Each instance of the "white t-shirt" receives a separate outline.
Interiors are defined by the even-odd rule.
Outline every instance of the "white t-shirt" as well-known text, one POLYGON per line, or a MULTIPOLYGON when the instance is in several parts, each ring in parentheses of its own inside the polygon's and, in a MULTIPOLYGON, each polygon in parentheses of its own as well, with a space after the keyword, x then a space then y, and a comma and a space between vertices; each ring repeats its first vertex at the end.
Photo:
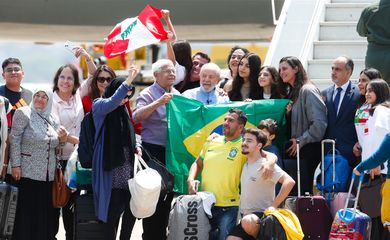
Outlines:
POLYGON ((186 71, 185 67, 181 65, 176 61, 175 67, 176 71, 176 77, 173 85, 177 85, 179 83, 183 81, 186 76, 186 71))
POLYGON ((285 173, 280 167, 275 164, 274 169, 273 175, 271 179, 265 180, 262 177, 263 170, 258 171, 258 169, 261 169, 263 165, 266 161, 263 157, 251 163, 247 161, 244 165, 241 176, 241 184, 240 207, 240 212, 245 215, 256 212, 264 212, 265 209, 271 206, 274 200, 275 196, 275 185, 279 180, 285 173))
MULTIPOLYGON (((369 118, 369 110, 371 107, 369 104, 365 103, 356 111, 355 116, 354 122, 359 144, 363 146, 367 144, 368 136, 368 124, 367 122, 369 118)), ((370 156, 368 155, 367 157, 366 151, 362 151, 362 159, 366 159, 370 156)))
MULTIPOLYGON (((373 116, 369 117, 367 122, 368 130, 368 136, 367 140, 362 148, 362 156, 370 157, 380 146, 386 134, 390 132, 390 108, 388 108, 380 105, 376 107, 373 116)), ((380 171, 384 174, 387 174, 387 162, 384 163, 385 168, 380 171)), ((363 157, 362 160, 367 159, 363 157)))

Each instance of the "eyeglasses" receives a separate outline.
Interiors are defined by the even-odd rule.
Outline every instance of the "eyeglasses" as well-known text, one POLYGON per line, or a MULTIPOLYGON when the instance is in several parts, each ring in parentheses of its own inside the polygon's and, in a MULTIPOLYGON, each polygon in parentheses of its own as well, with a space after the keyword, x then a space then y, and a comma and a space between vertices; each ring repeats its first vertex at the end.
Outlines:
POLYGON ((109 83, 111 82, 113 78, 111 77, 98 77, 96 78, 99 83, 104 83, 106 80, 108 84, 109 83))
POLYGON ((42 95, 36 94, 33 96, 36 98, 40 98, 46 100, 48 100, 48 97, 46 95, 42 95))
POLYGON ((21 70, 22 69, 18 67, 15 67, 11 68, 7 68, 6 67, 5 72, 9 73, 16 72, 20 72, 21 70))

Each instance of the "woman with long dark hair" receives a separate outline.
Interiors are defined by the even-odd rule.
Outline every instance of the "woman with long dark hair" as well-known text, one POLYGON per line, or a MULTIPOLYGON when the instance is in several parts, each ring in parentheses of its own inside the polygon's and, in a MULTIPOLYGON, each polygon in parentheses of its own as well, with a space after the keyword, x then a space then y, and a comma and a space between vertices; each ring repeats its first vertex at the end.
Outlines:
POLYGON ((313 188, 313 182, 314 172, 320 161, 321 157, 321 146, 320 142, 325 134, 327 123, 326 106, 317 87, 311 83, 308 78, 306 72, 298 58, 291 56, 281 58, 279 65, 279 74, 284 83, 288 84, 289 90, 288 95, 291 100, 291 112, 289 113, 291 118, 291 131, 290 146, 285 152, 292 157, 295 157, 297 152, 297 140, 300 141, 301 178, 301 189, 302 193, 308 192, 312 194, 313 188))
MULTIPOLYGON (((386 134, 390 132, 390 88, 386 81, 379 79, 374 79, 367 84, 366 91, 366 99, 368 106, 368 118, 362 130, 363 133, 358 132, 358 137, 362 160, 366 159, 376 151, 385 137, 386 134)), ((371 215, 372 222, 371 235, 373 239, 382 239, 383 231, 383 227, 381 223, 381 216, 375 216, 371 215)), ((366 178, 379 178, 381 174, 384 180, 386 176, 388 166, 385 162, 382 170, 380 166, 371 170, 366 178)), ((364 211, 363 206, 366 206, 372 202, 376 201, 380 201, 380 199, 371 199, 370 202, 362 203, 362 211, 364 211)))
POLYGON ((252 53, 248 53, 240 60, 238 68, 238 73, 232 84, 232 90, 227 93, 231 101, 243 101, 249 99, 255 100, 260 99, 260 93, 259 95, 260 87, 258 81, 258 76, 260 71, 261 61, 260 57, 256 54, 252 53))
POLYGON ((238 68, 239 63, 243 56, 250 52, 245 48, 243 48, 239 46, 234 46, 230 51, 227 58, 227 63, 229 70, 230 76, 226 76, 220 83, 219 87, 225 91, 225 92, 229 92, 231 90, 232 86, 233 79, 237 76, 238 68))
MULTIPOLYGON (((366 68, 360 72, 360 74, 358 82, 358 86, 361 97, 360 96, 359 107, 356 111, 355 116, 355 127, 358 139, 358 141, 353 148, 353 152, 356 157, 361 157, 361 147, 360 142, 364 139, 365 133, 367 126, 367 121, 369 117, 369 113, 370 105, 367 103, 365 95, 367 86, 370 81, 376 79, 381 78, 381 73, 377 70, 373 68, 366 68)), ((364 156, 363 159, 367 158, 369 156, 364 156)))
POLYGON ((281 80, 279 76, 279 74, 276 68, 271 66, 263 66, 260 70, 259 76, 258 78, 258 82, 260 86, 260 99, 276 99, 285 98, 287 94, 286 93, 286 89, 285 85, 281 80))

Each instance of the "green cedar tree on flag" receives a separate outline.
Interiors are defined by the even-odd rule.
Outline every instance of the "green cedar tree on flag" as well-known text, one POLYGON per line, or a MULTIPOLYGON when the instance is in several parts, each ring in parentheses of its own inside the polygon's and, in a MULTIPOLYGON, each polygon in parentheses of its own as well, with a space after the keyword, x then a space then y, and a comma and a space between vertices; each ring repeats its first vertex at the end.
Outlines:
POLYGON ((285 108, 290 100, 284 99, 260 100, 249 102, 235 102, 227 104, 215 105, 204 105, 200 102, 195 100, 189 99, 179 95, 174 95, 173 99, 167 104, 167 123, 168 121, 166 152, 166 164, 169 169, 175 176, 175 184, 174 191, 184 194, 187 193, 187 182, 188 172, 191 165, 198 156, 208 136, 213 132, 218 133, 222 135, 223 123, 225 117, 229 109, 234 108, 238 108, 244 111, 248 117, 248 121, 245 128, 254 128, 258 125, 259 121, 267 118, 271 118, 277 121, 280 129, 278 136, 274 143, 281 146, 285 139, 285 132, 283 127, 285 123, 285 108))

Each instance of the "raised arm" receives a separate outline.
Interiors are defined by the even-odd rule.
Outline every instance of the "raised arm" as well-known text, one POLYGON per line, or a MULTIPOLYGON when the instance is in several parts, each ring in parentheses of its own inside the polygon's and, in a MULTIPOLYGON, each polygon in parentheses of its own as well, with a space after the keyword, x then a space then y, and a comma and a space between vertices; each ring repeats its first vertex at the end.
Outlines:
POLYGON ((166 23, 167 23, 168 29, 167 51, 167 58, 172 61, 172 62, 175 66, 176 63, 176 60, 174 50, 173 52, 172 42, 176 41, 177 39, 176 33, 174 29, 173 25, 170 18, 170 12, 171 11, 163 9, 165 10, 161 10, 162 16, 166 23))
POLYGON ((85 59, 87 64, 88 72, 88 79, 82 82, 80 87, 79 88, 79 93, 81 98, 89 94, 91 87, 90 88, 92 81, 92 77, 96 71, 98 69, 97 68, 92 58, 84 48, 80 47, 76 47, 75 50, 75 56, 78 57, 83 56, 85 59))

